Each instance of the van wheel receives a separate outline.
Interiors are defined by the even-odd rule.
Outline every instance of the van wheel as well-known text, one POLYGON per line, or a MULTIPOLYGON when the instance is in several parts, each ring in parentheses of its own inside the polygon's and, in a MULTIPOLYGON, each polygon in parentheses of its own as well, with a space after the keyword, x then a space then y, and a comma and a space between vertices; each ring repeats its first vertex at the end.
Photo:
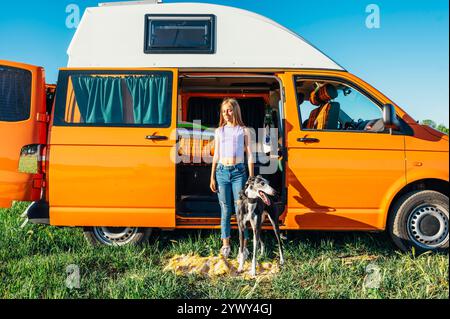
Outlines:
POLYGON ((448 250, 449 244, 449 198, 441 193, 434 191, 426 190, 424 191, 413 191, 401 197, 394 205, 389 217, 388 228, 391 236, 395 244, 403 251, 409 251, 414 247, 419 254, 428 251, 443 251, 448 250))
POLYGON ((136 245, 142 244, 147 241, 151 234, 152 228, 128 227, 84 227, 84 235, 88 242, 93 245, 107 245, 111 246, 136 245))

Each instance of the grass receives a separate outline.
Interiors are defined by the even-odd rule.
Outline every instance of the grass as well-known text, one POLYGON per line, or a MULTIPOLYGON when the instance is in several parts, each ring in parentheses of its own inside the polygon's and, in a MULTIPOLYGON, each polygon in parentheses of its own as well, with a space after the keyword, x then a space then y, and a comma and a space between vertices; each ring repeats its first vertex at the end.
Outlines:
MULTIPOLYGON (((425 254, 418 256, 399 252, 384 233, 365 233, 287 232, 288 239, 284 241, 286 263, 281 272, 270 280, 230 278, 222 277, 211 279, 195 275, 179 276, 162 271, 168 259, 177 254, 187 254, 191 252, 204 256, 217 253, 220 248, 219 231, 191 230, 179 230, 171 232, 155 232, 149 243, 141 247, 92 247, 87 244, 80 228, 60 228, 30 224, 21 229, 22 220, 20 216, 28 204, 16 202, 11 209, 0 209, 0 298, 221 298, 308 298, 415 298, 428 299, 449 297, 449 254, 425 254), (79 289, 70 289, 66 287, 68 265, 77 265, 81 276, 79 289), (379 280, 378 289, 363 284, 374 278, 379 280)), ((267 232, 264 236, 267 252, 260 260, 276 260, 276 245, 271 233, 267 232)), ((235 238, 232 254, 233 259, 237 252, 235 238)))

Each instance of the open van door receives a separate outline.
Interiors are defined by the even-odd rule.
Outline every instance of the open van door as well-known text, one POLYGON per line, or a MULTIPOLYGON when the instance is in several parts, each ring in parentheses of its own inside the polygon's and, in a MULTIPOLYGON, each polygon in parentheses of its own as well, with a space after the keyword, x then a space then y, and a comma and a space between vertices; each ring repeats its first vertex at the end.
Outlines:
POLYGON ((111 243, 112 238, 122 238, 126 243, 129 238, 127 234, 132 227, 131 233, 137 227, 175 228, 176 224, 175 211, 175 184, 176 166, 175 162, 177 115, 178 70, 169 68, 119 69, 64 69, 60 70, 49 144, 49 186, 48 199, 51 204, 49 212, 50 224, 57 226, 84 226, 95 227, 97 238, 111 243), (120 227, 120 234, 114 233, 110 227, 120 227))
POLYGON ((47 126, 45 86, 44 71, 42 67, 0 60, 0 207, 10 207, 13 200, 26 201, 34 201, 39 200, 43 174, 39 173, 40 169, 37 165, 41 150, 40 145, 46 144, 46 134, 47 126))

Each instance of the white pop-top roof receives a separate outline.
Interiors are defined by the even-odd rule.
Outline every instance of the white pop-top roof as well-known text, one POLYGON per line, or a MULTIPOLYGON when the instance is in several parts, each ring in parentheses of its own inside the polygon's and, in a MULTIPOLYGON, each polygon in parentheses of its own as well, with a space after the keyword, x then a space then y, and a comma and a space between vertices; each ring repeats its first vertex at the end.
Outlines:
POLYGON ((103 4, 98 7, 87 8, 80 23, 67 52, 69 56, 68 67, 162 67, 195 68, 309 68, 343 70, 343 68, 302 38, 279 24, 263 16, 244 10, 220 5, 193 3, 178 3, 156 4, 141 2, 115 4, 103 4), (144 54, 144 40, 145 14, 212 14, 216 16, 216 50, 214 54, 144 54))

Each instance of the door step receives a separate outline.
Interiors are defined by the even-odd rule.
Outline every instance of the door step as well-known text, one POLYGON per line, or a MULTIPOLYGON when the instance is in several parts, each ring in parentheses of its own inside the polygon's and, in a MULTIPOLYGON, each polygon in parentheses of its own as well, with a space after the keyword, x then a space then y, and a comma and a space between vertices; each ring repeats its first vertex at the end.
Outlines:
MULTIPOLYGON (((176 215, 176 226, 181 228, 187 226, 194 228, 204 226, 207 228, 220 228, 220 223, 221 219, 217 217, 186 217, 187 213, 182 215, 184 216, 176 215)), ((267 217, 261 226, 265 229, 271 229, 272 225, 267 217)), ((232 228, 237 227, 236 217, 233 215, 231 218, 231 224, 232 228)), ((280 228, 282 225, 280 222, 280 228)))
MULTIPOLYGON (((193 226, 195 225, 202 226, 219 226, 220 228, 220 221, 221 221, 220 217, 188 217, 188 214, 184 213, 183 216, 177 215, 176 218, 176 225, 179 226, 189 225, 193 226)), ((235 217, 231 217, 231 225, 237 225, 235 217)))

